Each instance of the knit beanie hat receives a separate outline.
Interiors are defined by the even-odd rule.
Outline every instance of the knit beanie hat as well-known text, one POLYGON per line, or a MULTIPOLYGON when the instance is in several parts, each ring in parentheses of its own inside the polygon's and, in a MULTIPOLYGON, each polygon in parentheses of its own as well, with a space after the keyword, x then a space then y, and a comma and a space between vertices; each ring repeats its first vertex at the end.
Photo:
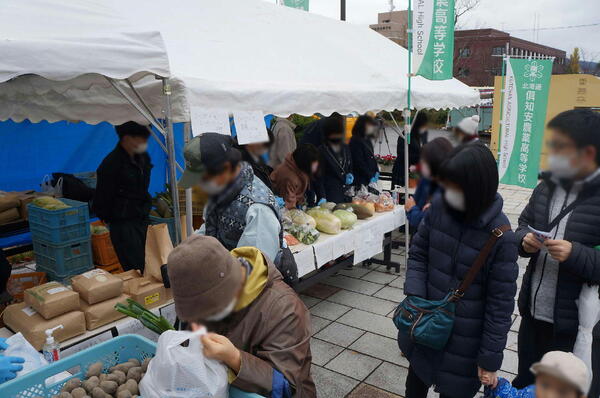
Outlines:
POLYGON ((204 320, 209 317, 222 311, 230 304, 241 287, 242 281, 241 262, 226 250, 219 241, 212 237, 195 234, 178 245, 170 254, 168 258, 168 273, 176 309, 177 316, 182 320, 191 322, 204 320))
POLYGON ((457 127, 462 131, 468 135, 473 136, 478 135, 480 117, 477 115, 472 115, 474 116, 464 118, 458 123, 457 127))

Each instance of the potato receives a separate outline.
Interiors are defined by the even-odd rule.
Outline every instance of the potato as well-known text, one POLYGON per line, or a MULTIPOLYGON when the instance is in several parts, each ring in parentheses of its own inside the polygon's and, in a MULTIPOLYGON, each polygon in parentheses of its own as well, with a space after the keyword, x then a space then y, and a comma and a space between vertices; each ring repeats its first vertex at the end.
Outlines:
POLYGON ((131 358, 127 361, 133 363, 137 366, 141 366, 141 364, 139 360, 135 358, 131 358))
POLYGON ((117 382, 117 384, 121 385, 125 383, 127 379, 126 375, 124 372, 117 370, 116 370, 109 376, 114 376, 112 377, 117 379, 116 380, 112 380, 117 382))
POLYGON ((134 379, 130 379, 123 385, 129 390, 132 395, 138 395, 139 393, 139 389, 138 384, 134 379))
POLYGON ((142 372, 142 368, 140 367, 132 367, 127 373, 127 379, 132 379, 139 383, 139 382, 141 379, 142 372))
POLYGON ((95 387, 92 392, 91 395, 92 398, 106 398, 106 394, 104 390, 103 389, 99 387, 95 387))
POLYGON ((81 387, 77 387, 71 391, 71 394, 72 398, 83 398, 87 397, 87 393, 85 389, 81 387))
POLYGON ((151 358, 145 358, 142 363, 141 365, 143 372, 146 372, 149 364, 151 360, 151 358))
POLYGON ((110 368, 110 372, 112 372, 115 370, 119 370, 127 374, 128 370, 131 368, 136 366, 136 364, 132 362, 125 362, 120 364, 113 366, 115 367, 110 368))
POLYGON ((107 381, 109 380, 101 382, 100 381, 99 387, 107 393, 111 395, 113 395, 117 390, 118 386, 117 382, 113 381, 107 381))
POLYGON ((69 392, 69 394, 72 390, 81 386, 81 380, 78 378, 73 378, 69 380, 63 385, 63 386, 61 390, 63 392, 69 392))
POLYGON ((108 377, 108 374, 102 373, 97 377, 99 377, 99 381, 102 382, 102 381, 106 381, 108 377))
POLYGON ((54 397, 58 398, 72 398, 72 395, 68 392, 64 391, 54 397))
POLYGON ((125 389, 117 393, 116 398, 131 398, 132 396, 128 389, 125 389))
POLYGON ((103 367, 103 363, 101 362, 96 362, 89 366, 86 375, 87 379, 93 376, 98 376, 101 374, 103 367))
POLYGON ((100 381, 98 377, 96 376, 92 376, 87 380, 83 382, 82 387, 86 390, 88 394, 92 393, 94 388, 99 386, 100 381))

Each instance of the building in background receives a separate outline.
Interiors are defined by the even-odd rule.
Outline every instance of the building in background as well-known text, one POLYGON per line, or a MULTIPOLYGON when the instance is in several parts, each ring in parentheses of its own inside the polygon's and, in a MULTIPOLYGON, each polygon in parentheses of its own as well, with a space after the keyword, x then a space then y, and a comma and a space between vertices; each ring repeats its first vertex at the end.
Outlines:
POLYGON ((561 50, 514 37, 508 33, 494 29, 476 29, 455 31, 454 76, 469 86, 492 86, 494 82, 494 77, 502 75, 502 56, 506 51, 508 43, 510 55, 520 55, 536 57, 555 57, 553 69, 554 74, 564 74, 568 63, 566 51, 561 50))
POLYGON ((395 11, 380 13, 378 15, 378 23, 370 25, 370 28, 406 48, 407 48, 408 10, 403 10, 401 11, 395 11))

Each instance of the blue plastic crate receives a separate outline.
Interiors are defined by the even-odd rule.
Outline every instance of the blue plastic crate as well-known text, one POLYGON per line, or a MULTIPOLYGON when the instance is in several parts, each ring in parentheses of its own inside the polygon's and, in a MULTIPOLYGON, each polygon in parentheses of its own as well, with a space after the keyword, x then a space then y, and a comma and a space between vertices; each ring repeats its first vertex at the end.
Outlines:
POLYGON ((36 266, 41 270, 48 273, 49 279, 62 281, 66 278, 86 271, 93 267, 90 239, 86 238, 75 242, 59 245, 57 245, 41 241, 33 240, 33 245, 36 261, 36 266))
POLYGON ((150 225, 155 225, 164 223, 167 224, 168 229, 170 237, 171 240, 174 246, 176 245, 175 232, 175 219, 173 218, 163 218, 150 215, 149 217, 150 225))
MULTIPOLYGON (((111 367, 119 363, 124 362, 131 358, 136 358, 141 361, 146 358, 154 356, 156 349, 155 343, 141 336, 135 335, 123 335, 94 346, 16 379, 0 385, 0 398, 35 398, 40 397, 49 398, 59 393, 63 385, 72 377, 83 379, 88 368, 92 364, 99 361, 104 363, 103 371, 106 372, 111 367), (65 371, 69 372, 73 376, 56 383, 46 385, 46 380, 65 371)), ((231 387, 229 398, 260 398, 259 395, 246 393, 231 387)))
POLYGON ((59 274, 55 272, 55 271, 51 269, 47 269, 42 266, 36 265, 36 270, 40 272, 45 272, 49 281, 55 281, 65 285, 71 285, 71 279, 73 276, 82 274, 93 269, 93 266, 91 265, 77 269, 74 269, 69 272, 65 274, 59 274))
POLYGON ((56 228, 81 224, 89 224, 89 211, 87 203, 63 198, 58 199, 71 207, 59 210, 49 210, 36 206, 31 203, 28 204, 28 219, 31 226, 32 223, 49 228, 56 228))
POLYGON ((89 239, 91 234, 89 221, 88 223, 83 223, 58 227, 48 227, 47 225, 29 222, 29 227, 33 240, 43 241, 54 244, 64 244, 79 241, 83 239, 89 239))

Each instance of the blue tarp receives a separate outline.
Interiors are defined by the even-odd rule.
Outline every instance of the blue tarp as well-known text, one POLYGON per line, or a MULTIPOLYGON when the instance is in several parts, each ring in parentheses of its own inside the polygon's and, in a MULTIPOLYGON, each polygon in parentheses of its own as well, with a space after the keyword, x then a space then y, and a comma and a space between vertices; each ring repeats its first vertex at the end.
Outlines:
MULTIPOLYGON (((0 122, 0 190, 8 191, 21 190, 39 190, 41 181, 45 175, 54 172, 76 173, 96 170, 103 158, 113 149, 117 142, 117 137, 113 126, 107 123, 91 125, 82 122, 78 123, 63 122, 51 123, 46 122, 34 123, 27 121, 20 123, 8 122, 0 122)), ((166 154, 151 137, 148 151, 154 165, 151 178, 150 191, 153 194, 164 190, 167 172, 166 154)), ((183 138, 183 124, 175 125, 176 151, 179 164, 183 166, 182 156, 183 138)))

